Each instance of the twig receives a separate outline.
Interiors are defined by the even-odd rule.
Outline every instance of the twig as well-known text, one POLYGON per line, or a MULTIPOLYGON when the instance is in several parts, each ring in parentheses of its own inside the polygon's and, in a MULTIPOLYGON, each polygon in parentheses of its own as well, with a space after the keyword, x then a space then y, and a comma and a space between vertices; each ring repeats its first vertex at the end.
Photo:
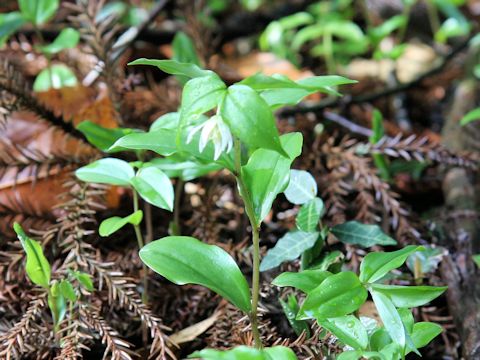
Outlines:
POLYGON ((328 120, 334 122, 344 127, 350 131, 350 132, 369 137, 373 135, 373 131, 367 128, 361 126, 336 113, 325 111, 322 115, 328 120))

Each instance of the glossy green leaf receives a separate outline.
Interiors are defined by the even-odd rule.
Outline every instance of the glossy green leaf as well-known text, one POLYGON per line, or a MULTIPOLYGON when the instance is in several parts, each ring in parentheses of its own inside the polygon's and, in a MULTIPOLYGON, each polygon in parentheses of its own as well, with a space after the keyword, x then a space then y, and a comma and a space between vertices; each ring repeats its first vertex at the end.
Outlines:
POLYGON ((386 357, 382 354, 378 352, 371 351, 353 350, 348 350, 350 351, 345 351, 338 355, 336 359, 339 360, 361 360, 365 359, 380 360, 392 360, 392 358, 388 358, 386 357))
POLYGON ((277 346, 269 348, 265 348, 261 350, 252 348, 245 346, 239 346, 230 350, 219 350, 207 349, 195 352, 187 358, 198 358, 206 360, 297 360, 297 358, 291 349, 281 346, 277 346))
POLYGON ((189 78, 195 78, 213 74, 212 71, 202 69, 195 64, 179 62, 174 60, 161 60, 149 59, 141 58, 127 64, 130 65, 149 65, 157 67, 164 72, 173 75, 181 75, 185 76, 189 78))
POLYGON ((344 261, 345 256, 340 251, 336 250, 331 252, 327 252, 324 254, 322 254, 321 258, 313 263, 310 267, 309 265, 309 269, 321 270, 325 271, 331 269, 329 268, 335 267, 339 268, 344 261))
POLYGON ((180 31, 176 33, 172 42, 173 59, 179 62, 195 64, 195 65, 200 66, 200 61, 198 56, 196 52, 195 46, 192 40, 186 33, 180 31))
POLYGON ((419 286, 402 286, 378 284, 372 284, 372 289, 389 297, 396 307, 403 308, 410 308, 422 306, 428 303, 442 294, 448 287, 419 286))
POLYGON ((152 123, 150 127, 149 132, 153 132, 157 130, 163 129, 176 130, 178 127, 180 119, 180 113, 178 112, 171 112, 163 115, 158 118, 152 123))
POLYGON ((78 281, 84 288, 93 293, 94 289, 94 288, 92 280, 90 275, 89 274, 77 271, 71 271, 71 273, 78 281))
POLYGON ((77 298, 75 291, 71 283, 67 280, 63 280, 59 283, 60 291, 61 293, 64 298, 67 299, 72 302, 75 302, 77 298))
POLYGON ((60 52, 66 49, 74 48, 78 43, 80 39, 80 33, 76 30, 72 28, 64 28, 54 40, 53 42, 47 45, 38 47, 43 53, 52 55, 60 52))
POLYGON ((316 197, 303 205, 300 209, 296 217, 296 225, 299 230, 307 232, 313 232, 317 230, 318 224, 320 219, 324 212, 324 204, 321 198, 316 197))
POLYGON ((47 289, 48 290, 51 276, 51 270, 50 265, 43 252, 41 245, 36 241, 32 239, 26 234, 21 225, 15 222, 13 226, 18 238, 22 245, 27 257, 25 266, 26 272, 29 278, 33 283, 47 289))
POLYGON ((130 181, 135 175, 134 171, 131 165, 126 162, 126 161, 114 158, 104 158, 76 170, 76 177, 82 181, 94 183, 100 183, 123 186, 130 186, 130 181))
POLYGON ((278 266, 283 262, 297 259, 305 251, 313 247, 317 241, 319 234, 318 232, 313 232, 291 231, 278 240, 274 247, 267 252, 260 265, 260 271, 266 271, 278 266))
POLYGON ((329 331, 345 344, 350 346, 355 349, 360 350, 365 350, 368 345, 368 335, 364 326, 358 318, 352 315, 348 315, 339 317, 320 320, 318 324, 329 331))
POLYGON ((397 245, 396 241, 384 233, 378 225, 371 225, 365 224, 355 221, 351 221, 334 226, 331 231, 339 240, 345 243, 357 245, 367 248, 376 245, 381 245, 385 246, 390 245, 397 245))
POLYGON ((74 73, 70 68, 65 65, 61 64, 55 64, 41 71, 37 76, 34 82, 33 87, 34 92, 42 92, 47 91, 51 89, 59 89, 65 87, 75 87, 77 84, 77 79, 74 73))
POLYGON ((116 216, 106 219, 102 221, 99 227, 99 234, 104 237, 109 236, 117 231, 127 224, 139 225, 142 220, 143 216, 142 210, 139 210, 124 218, 116 216))
POLYGON ((57 327, 62 320, 65 316, 67 308, 66 300, 62 293, 62 291, 59 283, 55 281, 52 285, 48 293, 48 304, 51 311, 55 327, 57 327))
POLYGON ((54 16, 58 8, 59 4, 59 0, 18 0, 18 4, 21 12, 24 18, 33 24, 38 26, 44 24, 54 16))
POLYGON ((166 210, 173 211, 174 193, 172 183, 166 174, 161 170, 155 167, 147 167, 139 170, 136 175, 131 181, 131 183, 134 188, 144 200, 151 204, 166 210))
POLYGON ((299 336, 303 333, 305 333, 307 338, 310 338, 310 329, 308 325, 307 321, 301 320, 297 320, 296 318, 299 308, 295 295, 292 294, 288 296, 287 302, 282 300, 283 299, 278 299, 281 305, 284 313, 287 319, 295 333, 299 336))
POLYGON ((19 11, 12 12, 0 14, 0 47, 8 40, 8 38, 12 35, 24 25, 25 20, 19 11))
POLYGON ((363 282, 368 282, 372 283, 382 278, 390 271, 399 267, 403 264, 410 254, 425 249, 421 246, 410 245, 398 251, 390 252, 373 252, 366 255, 361 264, 360 269, 360 280, 363 282))
POLYGON ((90 144, 91 144, 103 151, 107 151, 117 140, 133 131, 133 129, 123 128, 106 128, 94 123, 90 121, 83 121, 77 125, 77 129, 85 135, 90 144))
MULTIPOLYGON (((254 206, 255 218, 258 226, 265 217, 266 217, 277 195, 284 191, 289 182, 290 166, 294 159, 300 155, 302 147, 302 135, 299 133, 292 133, 281 136, 281 143, 283 148, 289 157, 284 157, 278 152, 266 149, 257 149, 250 157, 247 164, 242 167, 242 175, 254 206)), ((243 193, 242 196, 247 196, 243 193)))
POLYGON ((172 156, 165 158, 160 158, 152 159, 151 164, 165 172, 169 178, 179 178, 185 181, 189 181, 215 171, 221 170, 223 167, 218 164, 205 164, 190 160, 185 160, 185 157, 177 156, 172 156))
POLYGON ((113 152, 125 150, 151 150, 162 156, 169 156, 177 151, 177 147, 175 139, 176 135, 176 130, 160 129, 159 130, 148 132, 136 132, 125 135, 116 141, 108 150, 108 152, 113 152))
POLYGON ((374 290, 371 290, 370 292, 381 319, 386 329, 392 340, 398 344, 401 349, 405 349, 406 341, 406 333, 405 328, 399 313, 395 306, 388 296, 374 290))
POLYGON ((290 180, 288 185, 284 192, 287 199, 289 201, 293 204, 301 205, 306 203, 312 200, 316 197, 317 193, 317 184, 315 180, 312 175, 308 172, 303 170, 290 169, 290 180))
MULTIPOLYGON (((187 126, 192 124, 199 119, 201 115, 217 107, 221 102, 225 96, 226 92, 226 85, 215 73, 208 74, 210 75, 193 79, 187 82, 183 90, 180 114, 180 122, 179 131, 183 131, 187 126)), ((185 143, 181 142, 178 144, 182 145, 185 143)))
POLYGON ((359 81, 346 78, 341 76, 335 75, 329 75, 325 76, 313 76, 298 80, 297 83, 301 86, 306 89, 317 91, 325 91, 323 90, 343 85, 359 83, 357 82, 359 81))
POLYGON ((287 157, 289 152, 283 149, 272 111, 268 105, 255 90, 247 86, 237 84, 229 87, 226 95, 221 105, 221 115, 228 125, 232 133, 251 149, 263 148, 273 150, 287 157))
POLYGON ((247 281, 231 256, 218 246, 204 244, 195 238, 180 236, 169 236, 148 244, 140 250, 140 257, 145 264, 155 271, 169 280, 179 285, 189 284, 189 283, 202 285, 221 295, 240 309, 248 313, 251 309, 250 293, 247 281))
POLYGON ((476 254, 478 255, 473 255, 472 258, 474 262, 475 262, 478 267, 480 267, 480 254, 476 254))
POLYGON ((333 274, 329 272, 321 270, 305 270, 300 272, 285 272, 276 277, 272 282, 272 285, 283 287, 293 287, 298 289, 302 291, 307 294, 316 288, 327 278, 333 274))
POLYGON ((464 126, 474 121, 476 121, 480 119, 480 108, 477 108, 467 113, 460 121, 460 125, 464 126))
POLYGON ((367 300, 367 292, 358 278, 357 275, 352 272, 347 271, 338 273, 328 277, 316 288, 309 293, 300 310, 297 318, 302 319, 314 318, 318 320, 346 315, 355 311, 367 300))
POLYGON ((421 348, 427 345, 437 336, 443 332, 443 328, 439 325, 434 323, 428 322, 419 322, 413 325, 413 330, 411 336, 413 342, 416 348, 421 348))

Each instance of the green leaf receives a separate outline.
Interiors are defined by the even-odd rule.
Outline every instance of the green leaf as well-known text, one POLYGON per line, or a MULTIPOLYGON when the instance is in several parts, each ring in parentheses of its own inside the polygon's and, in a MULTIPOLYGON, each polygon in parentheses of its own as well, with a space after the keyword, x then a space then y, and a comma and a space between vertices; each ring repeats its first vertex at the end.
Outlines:
POLYGON ((164 72, 173 75, 180 75, 185 76, 189 78, 195 78, 210 75, 214 73, 208 70, 204 70, 194 64, 188 63, 179 62, 174 60, 161 60, 149 59, 141 58, 127 64, 130 65, 149 65, 157 67, 164 72))
POLYGON ((299 336, 305 332, 307 338, 310 338, 310 329, 307 322, 303 320, 296 320, 296 318, 299 308, 295 295, 289 295, 287 302, 286 302, 281 299, 279 301, 281 305, 285 315, 296 335, 299 336))
POLYGON ((195 49, 195 45, 191 39, 185 32, 180 31, 176 33, 172 42, 173 56, 173 60, 184 63, 189 63, 194 64, 200 67, 200 61, 195 49))
MULTIPOLYGON (((213 109, 219 105, 225 96, 226 92, 226 84, 214 73, 212 73, 207 76, 196 78, 191 80, 186 83, 182 94, 182 98, 180 114, 180 123, 179 130, 180 132, 200 118, 201 115, 213 109)), ((183 145, 185 143, 180 141, 179 145, 183 145)))
POLYGON ((392 360, 392 358, 388 358, 383 355, 382 353, 370 351, 355 350, 351 350, 349 351, 345 351, 338 355, 337 360, 358 360, 363 359, 388 360, 392 360))
POLYGON ((3 46, 10 36, 12 35, 24 25, 25 20, 19 11, 12 12, 0 14, 0 46, 3 46))
POLYGON ((105 158, 96 161, 86 166, 77 169, 75 173, 80 180, 93 183, 99 183, 130 187, 130 181, 135 175, 133 168, 126 161, 114 158, 105 158))
POLYGON ((38 26, 44 24, 54 16, 58 8, 59 4, 59 0, 18 0, 18 4, 21 12, 24 18, 33 24, 38 26))
POLYGON ((283 262, 297 259, 303 252, 313 247, 317 241, 319 234, 318 232, 313 232, 291 231, 278 240, 274 247, 268 251, 266 255, 262 260, 260 267, 260 271, 266 271, 278 266, 283 262))
POLYGON ((54 89, 59 89, 65 87, 75 87, 77 84, 77 79, 74 73, 70 68, 65 65, 61 64, 55 64, 41 71, 37 76, 34 82, 33 87, 34 92, 43 92, 53 88, 54 89))
POLYGON ((161 170, 155 167, 147 167, 139 170, 134 178, 131 179, 131 183, 134 188, 144 200, 151 204, 166 210, 173 211, 174 192, 172 184, 167 175, 161 170))
POLYGON ((350 221, 345 223, 334 226, 331 231, 338 239, 344 243, 353 244, 367 248, 376 245, 397 245, 396 241, 384 233, 378 225, 371 225, 360 223, 356 221, 350 221))
POLYGON ((474 262, 475 262, 478 267, 480 267, 480 254, 476 254, 478 255, 473 255, 472 258, 474 262))
POLYGON ((471 122, 476 121, 480 119, 480 108, 477 108, 467 113, 460 121, 460 125, 464 126, 470 123, 471 122))
POLYGON ((92 280, 90 275, 89 274, 77 271, 70 271, 70 272, 84 288, 93 293, 94 289, 94 288, 92 280))
POLYGON ((143 216, 142 210, 139 210, 124 218, 116 216, 103 220, 99 228, 99 232, 100 236, 104 237, 109 236, 117 231, 127 224, 129 223, 133 225, 139 225, 142 220, 143 216))
POLYGON ((164 129, 177 130, 180 119, 180 113, 176 112, 171 112, 163 115, 158 118, 154 121, 150 127, 149 132, 153 132, 162 129, 164 129))
MULTIPOLYGON (((285 157, 275 151, 264 149, 258 149, 252 154, 247 163, 241 170, 241 175, 244 180, 254 206, 256 225, 259 225, 267 215, 277 195, 283 191, 288 184, 290 166, 294 159, 300 155, 302 147, 302 135, 299 133, 291 133, 281 136, 281 143, 289 157, 285 157)), ((247 196, 247 194, 242 194, 242 196, 247 196)))
POLYGON ((329 252, 322 254, 321 258, 309 267, 310 269, 321 270, 325 271, 327 270, 335 267, 340 268, 344 261, 345 256, 340 252, 340 251, 336 250, 335 251, 329 252))
POLYGON ((190 160, 185 160, 185 157, 179 156, 171 156, 167 158, 158 158, 152 159, 151 164, 165 172, 169 178, 174 178, 178 177, 184 181, 189 181, 215 171, 221 170, 223 167, 217 164, 205 164, 190 160))
POLYGON ((388 296, 374 290, 371 290, 371 294, 376 307, 378 311, 380 317, 388 333, 393 341, 399 345, 403 353, 405 348, 406 342, 406 333, 405 328, 399 313, 395 306, 388 296))
POLYGON ((317 76, 309 77, 302 79, 298 80, 297 83, 304 88, 314 91, 326 92, 330 92, 330 88, 336 87, 341 85, 352 84, 358 83, 358 81, 349 79, 341 76, 335 75, 328 75, 326 76, 317 76))
POLYGON ((13 226, 18 238, 19 239, 26 254, 26 272, 28 276, 33 283, 47 289, 48 290, 51 276, 51 270, 50 265, 44 254, 40 244, 36 241, 32 239, 26 234, 21 225, 15 222, 13 226))
POLYGON ((316 197, 305 204, 301 207, 297 216, 296 217, 296 225, 299 230, 307 232, 312 232, 316 231, 319 221, 324 211, 324 204, 321 198, 316 197))
POLYGON ((189 358, 200 358, 206 360, 297 360, 297 358, 291 349, 283 346, 277 346, 260 350, 244 346, 239 346, 230 350, 221 351, 223 350, 206 349, 199 351, 197 351, 187 357, 189 358))
POLYGON ((63 297, 67 299, 72 302, 75 302, 77 298, 75 291, 71 283, 67 280, 63 280, 59 283, 60 289, 60 291, 63 297))
POLYGON ((417 251, 425 249, 421 246, 410 245, 398 251, 390 252, 373 252, 366 255, 361 264, 360 269, 360 280, 363 282, 368 282, 372 283, 384 277, 388 272, 401 266, 405 261, 409 255, 417 251))
POLYGON ((237 84, 229 87, 226 95, 220 107, 220 114, 228 125, 232 133, 251 149, 263 148, 273 150, 287 157, 289 153, 283 149, 272 111, 266 102, 258 95, 256 91, 247 86, 237 84))
POLYGON ((347 271, 339 273, 328 277, 316 288, 309 293, 300 309, 298 319, 305 319, 314 318, 318 320, 346 315, 356 311, 367 300, 367 292, 355 273, 347 271))
POLYGON ((368 335, 366 329, 358 318, 352 315, 340 316, 342 317, 331 318, 319 321, 319 325, 320 325, 336 336, 339 340, 357 350, 365 350, 368 345, 368 335))
POLYGON ((159 130, 148 132, 136 132, 125 135, 116 141, 108 150, 108 152, 113 152, 127 150, 150 150, 162 156, 169 156, 177 151, 177 147, 175 139, 177 131, 168 129, 159 129, 159 130))
POLYGON ((316 288, 327 278, 333 274, 327 271, 317 270, 305 270, 300 272, 285 272, 276 277, 272 282, 272 285, 283 287, 287 286, 296 288, 308 294, 309 293, 316 288))
POLYGON ((44 54, 48 54, 52 55, 60 52, 66 49, 74 48, 78 43, 80 39, 80 33, 76 30, 72 28, 64 28, 51 44, 43 46, 38 47, 44 54))
POLYGON ((250 293, 247 281, 231 256, 218 246, 204 244, 195 238, 180 236, 169 236, 148 244, 140 250, 140 259, 153 270, 176 284, 181 285, 192 283, 202 285, 221 295, 240 309, 248 313, 251 309, 250 293))
POLYGON ((372 284, 372 289, 383 294, 388 296, 395 306, 401 308, 410 308, 422 306, 441 295, 448 287, 419 286, 400 286, 394 285, 372 284))
POLYGON ((406 264, 412 273, 414 273, 416 277, 422 277, 426 274, 433 273, 437 269, 439 264, 442 260, 446 252, 444 248, 440 247, 436 247, 426 246, 424 251, 414 253, 409 256, 406 261, 406 264))
POLYGON ((106 128, 94 123, 90 121, 83 121, 77 125, 77 129, 85 135, 90 144, 91 144, 103 151, 107 151, 117 140, 133 131, 133 129, 125 128, 106 128))
POLYGON ((55 327, 56 329, 65 316, 67 307, 65 298, 62 293, 61 288, 59 283, 55 281, 49 290, 48 295, 48 304, 51 311, 55 327))
POLYGON ((372 120, 372 128, 373 134, 370 136, 369 141, 373 144, 375 144, 379 142, 384 136, 385 130, 384 132, 383 117, 381 113, 378 109, 374 109, 373 111, 372 120))
POLYGON ((413 330, 411 336, 413 342, 416 348, 421 348, 427 345, 437 336, 443 332, 443 328, 439 325, 434 323, 428 322, 419 322, 413 325, 413 330))
POLYGON ((315 180, 312 175, 308 171, 300 170, 290 169, 290 180, 288 185, 284 192, 287 200, 293 204, 300 205, 304 204, 314 199, 317 194, 317 184, 315 180))

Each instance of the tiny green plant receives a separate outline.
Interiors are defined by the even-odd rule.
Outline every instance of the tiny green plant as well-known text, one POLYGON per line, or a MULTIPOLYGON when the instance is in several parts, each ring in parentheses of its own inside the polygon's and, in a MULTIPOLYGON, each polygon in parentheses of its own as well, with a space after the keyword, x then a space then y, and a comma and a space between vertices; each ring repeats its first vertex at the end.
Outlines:
POLYGON ((72 312, 73 305, 79 297, 79 293, 72 284, 75 279, 85 289, 91 292, 94 290, 92 281, 89 275, 81 272, 68 269, 68 274, 61 279, 52 280, 51 267, 43 252, 41 245, 26 234, 20 224, 14 222, 14 229, 23 247, 26 257, 25 271, 31 282, 43 289, 47 297, 47 301, 52 315, 53 323, 55 332, 58 332, 60 324, 65 317, 67 311, 72 312))
POLYGON ((26 24, 30 24, 35 31, 41 43, 35 49, 45 56, 48 62, 48 67, 42 70, 37 76, 33 85, 33 90, 39 92, 46 91, 52 88, 57 89, 64 87, 77 86, 77 79, 73 71, 67 66, 63 64, 52 64, 52 57, 64 50, 74 48, 78 43, 80 39, 80 33, 76 30, 72 28, 64 28, 51 43, 46 44, 41 31, 41 27, 53 18, 57 12, 59 5, 59 0, 18 0, 19 11, 16 11, 5 14, 0 14, 0 45, 4 44, 8 39, 13 34, 26 24))

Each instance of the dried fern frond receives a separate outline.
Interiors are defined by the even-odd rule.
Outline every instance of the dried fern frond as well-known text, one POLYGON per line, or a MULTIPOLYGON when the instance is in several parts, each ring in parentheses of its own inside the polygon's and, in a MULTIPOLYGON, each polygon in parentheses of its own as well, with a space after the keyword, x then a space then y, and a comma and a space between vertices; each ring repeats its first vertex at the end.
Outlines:
POLYGON ((45 298, 43 297, 38 297, 30 302, 30 304, 27 310, 19 322, 18 322, 4 334, 0 335, 0 356, 8 360, 21 358, 21 355, 26 353, 32 351, 31 343, 32 337, 32 330, 34 322, 46 305, 45 298))

